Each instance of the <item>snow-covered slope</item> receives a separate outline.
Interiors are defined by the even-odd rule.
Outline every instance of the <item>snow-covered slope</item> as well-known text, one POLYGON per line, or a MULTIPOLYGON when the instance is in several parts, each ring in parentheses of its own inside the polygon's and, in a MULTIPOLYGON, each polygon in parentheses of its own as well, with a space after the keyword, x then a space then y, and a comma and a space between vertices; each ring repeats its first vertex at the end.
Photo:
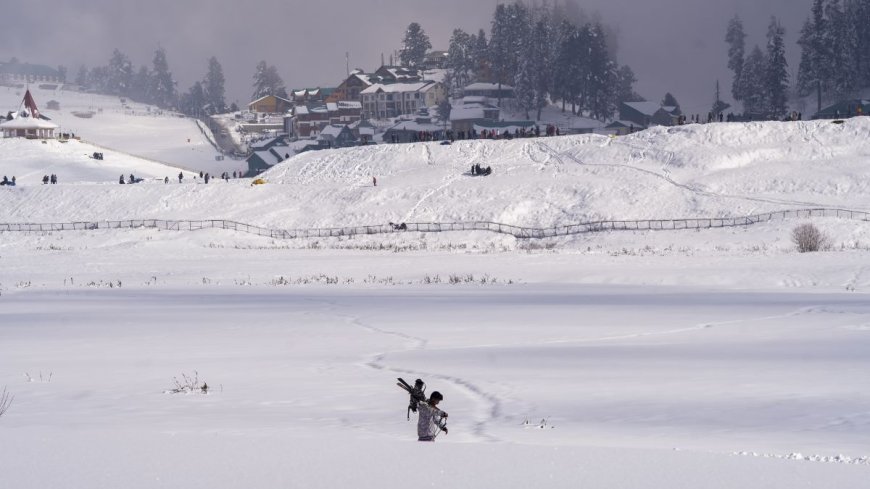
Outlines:
MULTIPOLYGON (((870 181, 870 117, 835 125, 829 122, 716 124, 653 129, 620 139, 595 135, 501 141, 463 141, 448 145, 433 143, 374 146, 306 153, 281 164, 263 175, 269 184, 252 188, 246 180, 210 185, 159 185, 130 188, 80 185, 74 187, 21 185, 15 192, 0 193, 0 220, 7 222, 137 218, 230 219, 266 226, 288 228, 380 224, 388 222, 437 222, 486 220, 525 226, 554 226, 599 219, 648 219, 745 215, 769 210, 820 206, 870 210, 870 181), (490 177, 473 177, 468 174, 473 164, 494 168, 490 177), (43 206, 47 200, 58 205, 43 206)), ((51 160, 50 146, 25 141, 47 151, 43 157, 51 160)), ((0 164, 7 166, 13 161, 6 157, 0 164)))
MULTIPOLYGON (((218 161, 214 158, 219 153, 209 141, 206 135, 194 119, 182 117, 174 113, 162 111, 154 107, 111 96, 78 92, 69 90, 45 90, 33 85, 30 89, 42 113, 60 126, 59 132, 73 133, 83 141, 130 155, 134 155, 194 171, 207 171, 215 174, 244 169, 245 163, 228 160, 218 161), (47 109, 48 101, 59 102, 59 110, 47 109), (89 118, 80 117, 75 114, 90 114, 89 118)), ((3 114, 18 109, 24 95, 24 88, 0 87, 0 108, 3 114)))
MULTIPOLYGON (((788 236, 794 222, 770 221, 751 227, 673 233, 623 232, 539 242, 473 233, 401 233, 347 239, 284 241, 213 229, 186 232, 138 229, 0 233, 0 381, 16 398, 0 422, 0 466, 4 488, 127 488, 346 487, 396 489, 415 483, 455 488, 503 488, 791 489, 797 487, 865 489, 868 478, 870 310, 869 223, 830 219, 822 225, 835 239, 832 253, 796 254, 788 236), (405 418, 406 395, 394 386, 396 377, 421 378, 444 394, 451 430, 434 444, 415 443, 415 424, 405 418), (210 385, 209 393, 169 394, 182 375, 196 376, 210 385)), ((116 185, 119 173, 161 178, 169 168, 111 152, 102 163, 86 158, 95 147, 82 143, 0 140, 0 173, 18 174, 18 187, 0 187, 0 222, 47 222, 128 218, 231 219, 274 227, 328 226, 403 221, 487 219, 537 227, 604 217, 627 218, 726 215, 817 205, 867 209, 867 119, 839 126, 824 122, 709 125, 656 129, 625 138, 582 137, 369 147, 305 154, 270 171, 268 185, 252 186, 250 181, 166 184, 152 178, 139 185, 116 185), (473 163, 494 167, 490 178, 466 176, 473 163), (38 178, 46 172, 59 174, 60 185, 42 185, 38 178)))
POLYGON ((16 176, 18 186, 15 189, 31 188, 40 184, 44 175, 56 174, 61 184, 75 183, 80 184, 118 183, 119 176, 124 175, 126 180, 131 173, 137 177, 162 183, 165 176, 176 181, 179 172, 185 173, 187 178, 192 179, 193 173, 152 161, 105 149, 75 140, 64 142, 56 140, 49 140, 45 142, 14 138, 16 139, 0 139, 0 149, 7 157, 0 159, 0 174, 9 177, 16 176), (103 153, 104 159, 98 160, 91 158, 94 152, 103 153))

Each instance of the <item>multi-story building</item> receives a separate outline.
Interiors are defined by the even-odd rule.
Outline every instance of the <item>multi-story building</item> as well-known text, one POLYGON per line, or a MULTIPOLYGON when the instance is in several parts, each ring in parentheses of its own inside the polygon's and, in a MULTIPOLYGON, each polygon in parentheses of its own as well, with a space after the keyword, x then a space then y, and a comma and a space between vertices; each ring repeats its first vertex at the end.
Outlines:
POLYGON ((447 96, 445 87, 442 83, 429 81, 383 84, 373 85, 361 92, 363 118, 382 119, 414 114, 423 108, 435 106, 446 100, 447 96))
POLYGON ((286 127, 293 130, 288 131, 292 136, 300 138, 308 138, 318 135, 328 125, 348 125, 361 120, 361 102, 347 101, 340 101, 335 103, 300 105, 296 105, 286 127))

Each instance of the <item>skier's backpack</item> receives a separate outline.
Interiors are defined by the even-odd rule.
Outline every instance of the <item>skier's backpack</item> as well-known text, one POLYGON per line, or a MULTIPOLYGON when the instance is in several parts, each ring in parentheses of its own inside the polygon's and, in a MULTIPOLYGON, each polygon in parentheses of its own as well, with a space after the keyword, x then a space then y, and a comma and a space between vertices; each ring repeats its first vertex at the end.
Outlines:
POLYGON ((397 385, 408 393, 410 397, 407 412, 407 418, 410 419, 410 412, 417 412, 417 403, 426 400, 425 391, 425 383, 420 379, 416 379, 414 386, 410 386, 404 379, 398 377, 398 381, 397 385))

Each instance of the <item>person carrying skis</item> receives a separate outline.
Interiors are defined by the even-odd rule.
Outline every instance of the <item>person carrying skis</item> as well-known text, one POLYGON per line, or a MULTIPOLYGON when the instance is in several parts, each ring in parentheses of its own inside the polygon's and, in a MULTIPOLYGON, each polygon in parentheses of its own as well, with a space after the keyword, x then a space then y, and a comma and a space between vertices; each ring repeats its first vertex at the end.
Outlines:
POLYGON ((418 441, 434 442, 439 431, 443 431, 447 435, 446 419, 448 415, 437 407, 443 397, 438 391, 434 391, 426 401, 419 401, 417 405, 418 415, 418 422, 417 426, 418 436, 418 441))

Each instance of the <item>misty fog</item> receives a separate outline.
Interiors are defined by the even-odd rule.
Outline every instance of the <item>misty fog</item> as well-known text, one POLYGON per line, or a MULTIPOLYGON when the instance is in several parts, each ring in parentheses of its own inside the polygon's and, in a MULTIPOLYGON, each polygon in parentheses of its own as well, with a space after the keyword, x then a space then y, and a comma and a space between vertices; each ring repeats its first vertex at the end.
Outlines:
MULTIPOLYGON (((136 67, 150 64, 156 46, 164 46, 180 92, 205 74, 208 57, 217 56, 227 77, 227 102, 248 103, 254 67, 261 59, 277 66, 288 88, 339 85, 346 73, 345 52, 350 52, 350 68, 377 69, 382 57, 397 49, 409 22, 420 22, 436 49, 446 49, 454 27, 473 32, 488 27, 497 1, 440 0, 436 2, 416 0, 247 1, 201 0, 135 2, 120 0, 74 0, 67 2, 35 0, 26 3, 8 2, 4 9, 4 27, 0 33, 0 61, 15 57, 30 63, 66 66, 73 75, 82 64, 90 67, 106 63, 115 47, 129 56, 136 67)), ((618 62, 632 66, 637 76, 636 91, 649 100, 659 101, 668 90, 676 96, 687 113, 709 111, 717 78, 728 100, 731 76, 726 66, 725 27, 734 14, 742 16, 748 36, 747 45, 762 44, 771 15, 776 15, 785 27, 790 70, 796 76, 799 51, 795 43, 800 28, 809 11, 811 0, 578 0, 579 4, 591 14, 595 13, 618 32, 618 62)))

